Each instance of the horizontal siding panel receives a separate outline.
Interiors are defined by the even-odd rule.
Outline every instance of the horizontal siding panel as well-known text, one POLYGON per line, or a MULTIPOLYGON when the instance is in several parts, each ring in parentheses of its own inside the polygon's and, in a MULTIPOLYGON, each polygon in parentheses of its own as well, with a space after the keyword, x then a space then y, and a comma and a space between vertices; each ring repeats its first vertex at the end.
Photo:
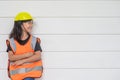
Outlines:
MULTIPOLYGON (((36 34, 96 34, 94 35, 99 34, 120 34, 120 26, 119 28, 120 22, 120 18, 35 18, 34 21, 33 33, 36 34)), ((13 22, 13 18, 0 18, 0 24, 2 28, 0 30, 0 34, 9 34, 12 29, 14 24, 13 22)))
POLYGON ((102 69, 107 69, 116 68, 120 68, 120 65, 118 61, 120 61, 120 53, 118 52, 43 52, 42 54, 44 67, 47 68, 61 68, 70 69, 68 68, 72 69, 70 68, 78 69, 76 68, 87 69, 87 68, 90 69, 88 68, 95 69, 93 68, 97 69, 95 68, 102 69))
MULTIPOLYGON (((102 69, 44 69, 44 71, 43 75, 41 79, 35 79, 38 80, 59 80, 57 79, 62 80, 75 80, 73 79, 78 80, 119 80, 120 78, 119 73, 120 75, 120 70, 118 69, 111 69, 113 70, 109 69, 104 69, 106 70, 102 69)), ((9 80, 7 76, 6 70, 0 70, 0 76, 2 76, 2 79, 5 80, 9 80)))
MULTIPOLYGON (((34 35, 41 38, 41 44, 43 51, 120 51, 120 35, 98 35, 100 36, 96 35, 34 35)), ((0 35, 0 51, 6 51, 6 43, 5 45, 6 41, 5 41, 8 37, 8 35, 0 35)))
POLYGON ((92 16, 93 17, 109 17, 111 16, 116 17, 120 16, 120 2, 118 1, 28 1, 30 2, 26 1, 1 1, 0 4, 0 8, 1 12, 0 13, 0 17, 6 17, 8 16, 9 17, 17 15, 15 14, 21 11, 27 11, 31 13, 34 17, 70 17, 70 16, 72 17, 77 16, 88 17, 92 16), (9 3, 9 7, 8 5, 9 3))
MULTIPOLYGON (((77 68, 76 69, 80 68, 81 69, 95 69, 93 68, 97 69, 95 68, 100 69, 116 69, 114 68, 120 69, 120 64, 117 62, 120 61, 120 53, 118 52, 43 52, 42 55, 42 57, 44 68, 58 68, 58 69, 60 68, 65 69, 63 68, 69 69, 73 68, 73 69, 77 68)), ((8 61, 7 63, 8 58, 7 56, 8 54, 4 52, 0 52, 0 63, 3 65, 0 65, 0 69, 7 69, 7 65, 8 61)))
POLYGON ((50 70, 46 70, 45 69, 44 74, 43 80, 48 80, 46 79, 51 80, 59 80, 57 79, 62 80, 119 80, 120 78, 119 73, 120 75, 120 70, 116 69, 110 70, 111 69, 106 70, 108 69, 104 70, 103 68, 103 70, 99 69, 48 69, 50 70))

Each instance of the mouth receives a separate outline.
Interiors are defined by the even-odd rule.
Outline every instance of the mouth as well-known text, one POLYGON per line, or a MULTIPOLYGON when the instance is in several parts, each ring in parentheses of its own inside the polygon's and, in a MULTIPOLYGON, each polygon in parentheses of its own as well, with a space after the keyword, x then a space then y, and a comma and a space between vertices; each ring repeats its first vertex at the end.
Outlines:
POLYGON ((27 28, 30 30, 32 30, 32 27, 27 28))

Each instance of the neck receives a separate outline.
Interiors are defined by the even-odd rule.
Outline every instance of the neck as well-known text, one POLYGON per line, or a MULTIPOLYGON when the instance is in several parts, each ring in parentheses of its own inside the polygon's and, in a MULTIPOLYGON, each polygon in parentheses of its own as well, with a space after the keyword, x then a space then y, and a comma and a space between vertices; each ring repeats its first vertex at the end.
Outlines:
POLYGON ((28 35, 28 33, 23 31, 21 38, 21 40, 23 40, 27 39, 28 35))

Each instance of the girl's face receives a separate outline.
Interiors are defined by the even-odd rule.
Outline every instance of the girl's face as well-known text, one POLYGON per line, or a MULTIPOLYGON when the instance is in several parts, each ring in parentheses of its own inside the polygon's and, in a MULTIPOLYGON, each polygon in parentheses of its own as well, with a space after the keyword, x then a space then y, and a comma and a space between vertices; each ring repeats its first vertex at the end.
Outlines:
POLYGON ((23 22, 23 26, 22 27, 23 31, 30 33, 31 33, 31 32, 33 25, 33 21, 31 20, 32 21, 23 22))

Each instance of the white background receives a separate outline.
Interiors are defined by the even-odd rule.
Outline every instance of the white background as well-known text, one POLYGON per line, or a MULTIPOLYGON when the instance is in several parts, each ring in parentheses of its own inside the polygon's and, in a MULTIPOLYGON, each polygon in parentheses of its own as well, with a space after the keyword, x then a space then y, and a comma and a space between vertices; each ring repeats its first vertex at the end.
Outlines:
POLYGON ((118 0, 61 0, 63 1, 57 0, 40 0, 42 1, 36 0, 32 1, 32 0, 21 1, 17 0, 3 0, 5 1, 0 1, 0 75, 2 79, 3 80, 8 80, 7 73, 7 53, 5 52, 7 47, 5 42, 10 32, 13 27, 13 23, 14 17, 18 12, 25 11, 29 12, 34 18, 34 23, 33 34, 41 39, 41 46, 43 50, 42 55, 43 62, 44 68, 44 72, 42 78, 37 80, 120 80, 120 63, 119 65, 120 57, 120 1, 118 0))

